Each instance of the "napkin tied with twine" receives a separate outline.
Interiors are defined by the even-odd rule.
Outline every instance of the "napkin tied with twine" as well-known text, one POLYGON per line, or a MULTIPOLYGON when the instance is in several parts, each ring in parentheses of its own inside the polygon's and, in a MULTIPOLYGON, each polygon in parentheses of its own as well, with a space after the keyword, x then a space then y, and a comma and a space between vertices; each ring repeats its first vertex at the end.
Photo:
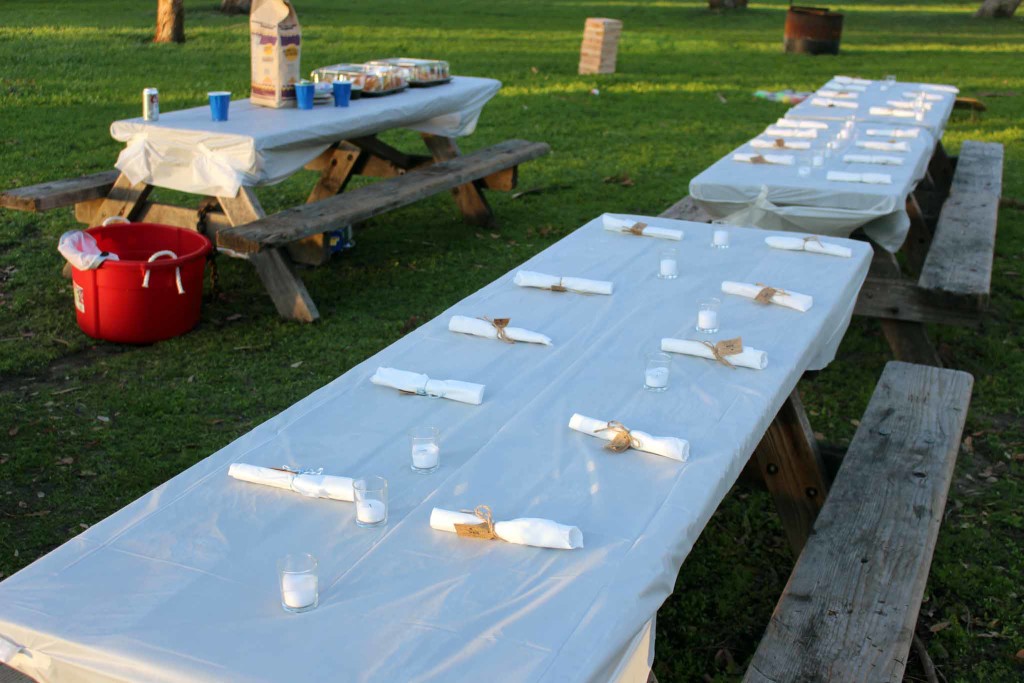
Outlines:
POLYGON ((478 318, 489 323, 494 327, 497 334, 497 338, 506 343, 513 344, 517 343, 507 335, 505 329, 510 324, 511 318, 495 318, 493 319, 486 316, 482 316, 478 318))
POLYGON ((777 294, 787 294, 786 290, 774 288, 760 283, 755 283, 762 288, 755 297, 754 301, 765 305, 773 303, 773 297, 777 294))
POLYGON ((642 222, 635 223, 629 228, 625 231, 637 236, 643 236, 643 230, 648 227, 646 223, 642 222))
POLYGON ((732 369, 737 368, 728 360, 728 356, 733 356, 743 353, 742 337, 738 337, 732 339, 724 340, 713 343, 703 340, 699 341, 712 352, 715 360, 732 369))
POLYGON ((606 427, 594 431, 595 434, 607 431, 612 432, 612 437, 605 446, 605 449, 618 453, 624 452, 630 448, 640 449, 640 445, 636 438, 632 435, 631 431, 620 422, 612 420, 607 422, 606 427))
MULTIPOLYGON (((489 506, 485 505, 478 505, 472 512, 482 523, 474 524, 454 523, 455 533, 460 537, 471 538, 485 540, 495 540, 499 538, 496 534, 491 510, 489 506)), ((462 512, 471 512, 466 510, 462 512)))

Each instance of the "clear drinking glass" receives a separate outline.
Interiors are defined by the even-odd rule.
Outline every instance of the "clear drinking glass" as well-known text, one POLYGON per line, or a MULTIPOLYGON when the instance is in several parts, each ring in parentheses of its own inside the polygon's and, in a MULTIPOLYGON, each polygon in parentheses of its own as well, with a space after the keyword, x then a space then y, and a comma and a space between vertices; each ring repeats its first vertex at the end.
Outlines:
POLYGON ((671 358, 668 354, 661 352, 651 352, 646 354, 645 375, 644 389, 653 392, 661 392, 666 391, 668 387, 671 358))
POLYGON ((804 160, 797 168, 797 172, 799 177, 804 178, 809 176, 811 172, 811 166, 804 160))
POLYGON ((698 303, 698 314, 696 330, 702 333, 711 334, 718 332, 719 328, 719 309, 721 302, 716 298, 712 298, 698 303))
POLYGON ((440 457, 439 430, 435 427, 426 426, 413 429, 409 432, 411 451, 411 469, 415 472, 421 474, 428 474, 433 472, 439 467, 440 457))
POLYGON ((678 277, 678 266, 676 249, 673 247, 664 247, 659 250, 659 262, 658 277, 664 279, 674 279, 678 277))
POLYGON ((725 221, 721 220, 712 220, 713 228, 711 246, 715 248, 726 249, 729 247, 730 237, 725 221))
POLYGON ((884 82, 882 88, 883 91, 887 91, 895 85, 896 81, 896 75, 890 75, 885 75, 884 82))
POLYGON ((353 485, 356 511, 356 525, 365 528, 371 528, 387 523, 387 480, 379 476, 370 476, 355 481, 353 485))
POLYGON ((314 609, 318 604, 318 563, 315 557, 308 553, 288 554, 279 560, 278 567, 282 609, 294 613, 301 613, 314 609))

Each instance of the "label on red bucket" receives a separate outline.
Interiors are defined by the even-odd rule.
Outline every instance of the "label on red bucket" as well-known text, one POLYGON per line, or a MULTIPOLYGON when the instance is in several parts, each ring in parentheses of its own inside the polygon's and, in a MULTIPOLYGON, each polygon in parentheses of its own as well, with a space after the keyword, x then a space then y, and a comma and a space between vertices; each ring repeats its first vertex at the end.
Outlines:
POLYGON ((77 310, 83 313, 85 312, 84 289, 76 283, 73 286, 74 300, 77 310))

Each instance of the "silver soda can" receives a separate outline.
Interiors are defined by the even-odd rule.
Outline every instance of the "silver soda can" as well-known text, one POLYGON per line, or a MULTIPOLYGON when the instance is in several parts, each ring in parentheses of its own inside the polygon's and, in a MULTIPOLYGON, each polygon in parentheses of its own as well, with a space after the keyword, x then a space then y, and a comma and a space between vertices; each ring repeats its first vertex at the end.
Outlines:
POLYGON ((143 119, 147 121, 157 121, 159 118, 159 94, 157 88, 145 88, 143 91, 143 119))

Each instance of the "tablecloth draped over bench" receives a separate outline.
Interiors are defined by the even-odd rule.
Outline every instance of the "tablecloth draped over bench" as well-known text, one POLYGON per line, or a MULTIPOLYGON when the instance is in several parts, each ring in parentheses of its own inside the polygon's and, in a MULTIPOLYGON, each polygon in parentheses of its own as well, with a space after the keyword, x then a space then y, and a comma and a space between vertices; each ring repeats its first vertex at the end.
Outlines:
POLYGON ((836 239, 854 252, 851 259, 769 249, 762 230, 733 228, 731 249, 711 249, 711 225, 632 216, 651 225, 685 230, 676 281, 656 278, 661 240, 610 232, 600 216, 523 264, 530 270, 614 281, 613 296, 589 296, 518 287, 509 272, 296 404, 0 583, 0 636, 9 643, 6 662, 45 681, 403 681, 607 682, 614 677, 673 587, 681 564, 803 371, 827 365, 842 338, 871 259, 868 243, 836 239), (390 517, 387 527, 368 531, 354 526, 352 504, 314 499, 230 479, 226 469, 238 461, 261 465, 303 465, 347 476, 379 473, 390 481, 390 517), (720 296, 720 339, 742 335, 744 343, 768 351, 769 365, 762 371, 735 369, 702 358, 675 356, 667 393, 643 391, 643 354, 658 349, 661 337, 693 337, 698 299, 720 296), (556 551, 458 537, 429 528, 431 508, 464 509, 490 504, 496 517, 546 517, 582 528, 584 549, 556 551), (600 441, 566 427, 573 412, 620 420, 628 427, 687 438, 693 451, 687 464, 633 450, 614 455, 600 441), (380 365, 487 384, 486 398, 480 406, 406 395, 368 382, 380 365), (287 552, 311 552, 320 559, 320 607, 300 616, 282 612, 274 562, 287 552), (447 331, 453 314, 500 317, 552 336, 553 345, 509 344, 447 331), (813 307, 805 313, 720 293, 721 280, 761 282, 814 296, 813 307), (427 423, 442 430, 442 467, 430 477, 411 473, 406 429, 427 423))
POLYGON ((393 128, 407 128, 420 132, 449 137, 471 135, 484 106, 501 88, 499 80, 455 76, 449 84, 427 88, 412 88, 390 96, 353 100, 348 108, 337 108, 330 104, 317 104, 312 110, 272 109, 253 105, 248 99, 231 102, 228 122, 211 122, 209 106, 163 113, 158 121, 150 122, 137 118, 113 122, 110 131, 113 138, 127 144, 115 164, 132 181, 198 194, 234 197, 241 186, 257 186, 281 182, 339 140, 369 135, 393 128))

